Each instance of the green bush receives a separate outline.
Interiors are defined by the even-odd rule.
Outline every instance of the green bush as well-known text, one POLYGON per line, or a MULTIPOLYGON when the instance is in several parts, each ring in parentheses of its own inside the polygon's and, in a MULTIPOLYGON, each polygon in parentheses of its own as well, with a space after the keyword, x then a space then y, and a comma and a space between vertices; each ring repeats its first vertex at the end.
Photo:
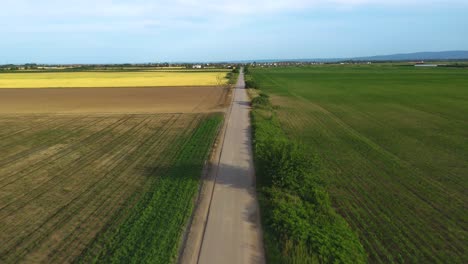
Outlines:
POLYGON ((245 83, 246 88, 248 88, 257 89, 258 87, 258 86, 255 81, 251 80, 246 80, 245 83))
POLYGON ((234 71, 230 72, 228 72, 225 77, 227 80, 228 78, 228 84, 232 85, 236 84, 238 77, 239 74, 234 71))
POLYGON ((332 206, 322 178, 327 176, 322 169, 319 157, 303 147, 298 143, 291 141, 285 134, 271 107, 268 95, 262 93, 252 100, 253 109, 252 114, 254 155, 260 204, 264 229, 264 236, 267 259, 270 263, 365 263, 367 259, 364 249, 358 238, 341 216, 336 213, 332 206))
POLYGON ((264 163, 263 169, 263 173, 268 181, 269 185, 290 190, 302 190, 311 186, 316 185, 315 180, 318 180, 314 172, 318 171, 319 163, 317 157, 311 157, 307 155, 303 148, 296 144, 290 141, 272 141, 267 152, 261 157, 259 157, 259 163, 264 163), (312 178, 314 181, 310 181, 312 178))
POLYGON ((269 101, 269 96, 267 94, 261 93, 260 95, 252 99, 252 105, 255 107, 267 107, 271 106, 270 99, 269 101))

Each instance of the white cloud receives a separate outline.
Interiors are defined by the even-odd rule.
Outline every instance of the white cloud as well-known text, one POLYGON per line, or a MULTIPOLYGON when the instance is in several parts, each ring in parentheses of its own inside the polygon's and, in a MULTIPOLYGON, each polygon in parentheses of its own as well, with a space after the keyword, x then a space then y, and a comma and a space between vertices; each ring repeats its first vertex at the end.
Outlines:
POLYGON ((371 5, 376 6, 389 6, 402 5, 425 6, 437 4, 442 5, 459 4, 468 3, 466 0, 272 0, 171 0, 69 0, 65 1, 61 0, 3 0, 0 12, 1 16, 18 15, 41 16, 101 16, 105 17, 112 16, 135 16, 151 14, 176 17, 182 15, 206 15, 221 14, 225 15, 260 14, 273 13, 289 11, 298 11, 315 7, 338 7, 367 6, 371 5))
POLYGON ((132 29, 138 30, 156 26, 165 27, 190 26, 213 24, 219 26, 232 24, 237 21, 278 14, 296 12, 311 12, 317 8, 340 9, 358 8, 369 6, 407 6, 426 7, 432 5, 467 5, 468 0, 201 0, 80 0, 2 0, 0 11, 0 32, 11 31, 67 31, 102 31, 132 29))

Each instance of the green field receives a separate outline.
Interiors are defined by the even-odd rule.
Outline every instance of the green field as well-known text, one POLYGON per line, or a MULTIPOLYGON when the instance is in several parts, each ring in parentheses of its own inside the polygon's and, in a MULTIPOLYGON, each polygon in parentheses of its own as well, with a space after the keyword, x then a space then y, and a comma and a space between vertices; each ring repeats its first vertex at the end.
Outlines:
POLYGON ((467 69, 439 68, 422 69, 412 67, 385 65, 360 66, 326 66, 295 68, 249 68, 255 81, 262 90, 270 94, 281 124, 288 136, 301 142, 313 153, 318 154, 324 164, 326 172, 326 181, 333 205, 356 232, 367 252, 369 261, 373 263, 403 262, 412 263, 467 263, 467 230, 468 214, 466 210, 468 182, 468 75, 467 69))
POLYGON ((0 263, 175 263, 185 225, 192 211, 202 169, 222 119, 221 114, 94 114, 78 115, 56 114, 0 115, 0 263))

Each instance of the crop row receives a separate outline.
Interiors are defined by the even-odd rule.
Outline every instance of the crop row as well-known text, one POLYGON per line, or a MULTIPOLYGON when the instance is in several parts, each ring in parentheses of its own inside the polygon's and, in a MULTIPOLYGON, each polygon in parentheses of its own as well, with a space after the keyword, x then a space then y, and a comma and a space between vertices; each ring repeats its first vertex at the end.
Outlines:
POLYGON ((431 228, 438 230, 444 230, 446 226, 458 226, 457 219, 462 219, 464 213, 455 209, 463 206, 463 198, 460 193, 447 190, 447 186, 442 186, 425 175, 382 151, 378 147, 365 149, 367 144, 361 135, 348 131, 340 124, 333 124, 333 117, 327 117, 328 113, 315 110, 311 111, 311 106, 301 105, 300 108, 282 109, 281 119, 286 130, 295 134, 302 133, 315 136, 306 138, 306 142, 312 142, 315 147, 322 150, 324 157, 332 157, 336 159, 353 160, 353 166, 345 166, 343 161, 328 161, 333 173, 332 182, 333 192, 348 193, 336 201, 335 205, 342 214, 346 215, 349 223, 357 230, 362 230, 361 239, 368 249, 372 259, 382 262, 402 260, 393 257, 389 250, 397 251, 408 260, 430 259, 432 261, 441 261, 450 257, 443 252, 448 251, 462 253, 463 245, 456 241, 456 234, 447 233, 442 237, 432 232, 425 232, 427 226, 421 224, 421 220, 431 218, 431 228), (445 248, 437 253, 430 249, 432 243, 443 244, 445 248), (415 212, 412 203, 417 203, 418 218, 407 217, 415 212), (383 208, 378 201, 392 201, 383 208), (395 192, 380 192, 380 188, 390 190, 395 192), (451 196, 451 202, 447 205, 446 196, 451 196), (427 198, 427 193, 438 194, 427 198), (356 176, 348 178, 345 174, 352 174, 356 176), (362 150, 370 154, 363 155, 362 150), (340 149, 340 154, 333 151, 340 149), (447 244, 446 240, 453 240, 447 244), (329 139, 341 139, 334 141, 329 139))
POLYGON ((426 72, 408 68, 389 67, 375 68, 350 67, 345 69, 326 67, 294 68, 284 68, 252 70, 255 79, 261 89, 270 93, 273 97, 278 120, 288 137, 301 142, 312 153, 318 153, 327 171, 326 179, 333 206, 346 220, 358 235, 369 256, 369 261, 373 263, 405 262, 418 263, 465 263, 467 259, 466 250, 466 205, 468 201, 466 193, 467 184, 466 177, 467 160, 466 127, 466 105, 461 102, 466 96, 467 74, 460 70, 432 69, 426 72), (452 98, 460 98, 457 102, 452 98))
MULTIPOLYGON (((65 140, 66 146, 42 159, 34 159, 29 165, 20 159, 2 168, 1 175, 5 180, 0 199, 5 202, 0 210, 1 232, 2 244, 0 248, 2 262, 48 260, 52 262, 70 262, 86 248, 102 228, 112 224, 114 216, 119 212, 132 207, 150 187, 156 185, 157 177, 150 177, 147 172, 149 167, 171 167, 173 161, 168 153, 180 151, 177 147, 180 137, 185 134, 189 134, 205 119, 204 115, 160 114, 156 115, 137 115, 111 116, 104 118, 97 118, 94 123, 84 119, 69 127, 83 132, 65 140)), ((64 143, 62 138, 55 137, 55 141, 49 138, 43 142, 51 145, 64 143)), ((36 155, 30 152, 24 159, 36 155)), ((125 219, 127 214, 123 213, 119 219, 125 219)))
POLYGON ((171 142, 173 138, 168 132, 172 130, 172 125, 177 122, 177 118, 173 118, 165 129, 158 130, 152 135, 141 142, 135 142, 131 144, 135 148, 128 154, 120 154, 126 157, 105 174, 105 180, 98 182, 98 188, 94 187, 87 197, 90 201, 99 200, 97 206, 93 206, 93 210, 86 219, 81 221, 69 235, 63 239, 63 243, 53 251, 53 262, 62 262, 64 257, 67 263, 72 261, 75 256, 85 249, 86 245, 83 241, 90 241, 95 237, 97 230, 102 229, 107 223, 93 221, 93 219, 112 219, 112 217, 126 202, 129 197, 135 196, 135 193, 147 183, 139 183, 140 179, 134 175, 136 170, 150 159, 156 158, 162 152, 155 152, 154 148, 167 148, 167 142, 171 142), (83 235, 79 231, 83 228, 90 230, 96 230, 96 232, 86 234, 86 239, 83 239, 83 235), (62 252, 70 249, 74 249, 74 254, 67 255, 62 252), (135 190, 128 187, 137 184, 141 186, 135 190), (95 199, 98 194, 100 199, 95 199), (116 182, 115 184, 110 184, 116 182))
MULTIPOLYGON (((156 177, 148 191, 143 194, 132 208, 128 208, 128 212, 120 212, 127 216, 120 222, 110 226, 101 234, 81 257, 78 262, 91 263, 113 262, 128 263, 134 262, 143 263, 167 263, 174 260, 183 227, 192 210, 193 198, 198 188, 199 178, 204 161, 210 148, 220 121, 219 115, 207 119, 200 123, 193 133, 188 135, 183 135, 177 140, 178 144, 174 146, 176 150, 168 155, 173 159, 169 167, 154 166, 147 169, 148 177, 156 177)), ((114 219, 122 218, 118 216, 114 219)))
MULTIPOLYGON (((26 193, 16 196, 12 203, 3 208, 1 212, 6 214, 10 217, 14 217, 19 220, 17 224, 12 226, 11 232, 5 231, 7 233, 12 233, 16 226, 22 225, 21 221, 29 220, 27 217, 21 218, 22 214, 28 215, 28 209, 32 207, 42 200, 50 196, 50 190, 62 186, 67 186, 68 182, 77 180, 72 176, 78 172, 83 173, 82 169, 87 168, 92 160, 97 158, 98 153, 91 151, 85 155, 71 161, 70 166, 62 166, 58 168, 51 166, 47 166, 48 170, 36 171, 32 174, 27 174, 23 178, 26 180, 30 179, 41 178, 41 172, 47 173, 47 171, 57 172, 44 182, 40 182, 36 184, 31 184, 32 188, 26 193)), ((62 213, 64 209, 69 207, 70 203, 76 200, 74 196, 75 192, 70 191, 65 198, 55 205, 49 207, 47 212, 38 212, 38 214, 34 219, 39 223, 43 222, 33 230, 28 231, 33 235, 24 236, 23 238, 16 236, 12 237, 16 240, 16 244, 13 248, 24 250, 27 246, 20 246, 23 240, 27 239, 36 243, 40 242, 40 238, 31 239, 31 237, 43 235, 44 239, 48 234, 48 232, 38 232, 45 229, 60 218, 60 214, 49 216, 53 211, 62 213), (54 210, 54 206, 61 206, 58 212, 54 210), (62 202, 69 201, 66 205, 62 204, 62 202)), ((52 164, 56 165, 63 164, 67 164, 67 158, 75 152, 79 151, 80 147, 84 147, 90 145, 100 146, 93 141, 89 142, 89 137, 74 146, 78 149, 70 148, 58 153, 56 159, 52 159, 52 164)), ((105 133, 96 133, 101 135, 101 141, 105 133)), ((75 189, 80 193, 83 187, 75 189)), ((23 228, 26 232, 29 228, 23 228)), ((108 147, 113 144, 106 145, 108 147)), ((99 137, 94 138, 99 140, 99 137)))

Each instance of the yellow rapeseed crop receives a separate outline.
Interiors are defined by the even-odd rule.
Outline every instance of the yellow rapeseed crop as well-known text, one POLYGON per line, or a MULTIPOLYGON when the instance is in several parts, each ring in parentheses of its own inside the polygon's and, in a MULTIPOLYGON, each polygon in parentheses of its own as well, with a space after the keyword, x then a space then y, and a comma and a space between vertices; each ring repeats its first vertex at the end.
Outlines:
POLYGON ((0 88, 48 88, 71 87, 141 87, 164 86, 209 86, 223 84, 227 83, 226 72, 63 72, 59 73, 16 73, 0 74, 0 88))

